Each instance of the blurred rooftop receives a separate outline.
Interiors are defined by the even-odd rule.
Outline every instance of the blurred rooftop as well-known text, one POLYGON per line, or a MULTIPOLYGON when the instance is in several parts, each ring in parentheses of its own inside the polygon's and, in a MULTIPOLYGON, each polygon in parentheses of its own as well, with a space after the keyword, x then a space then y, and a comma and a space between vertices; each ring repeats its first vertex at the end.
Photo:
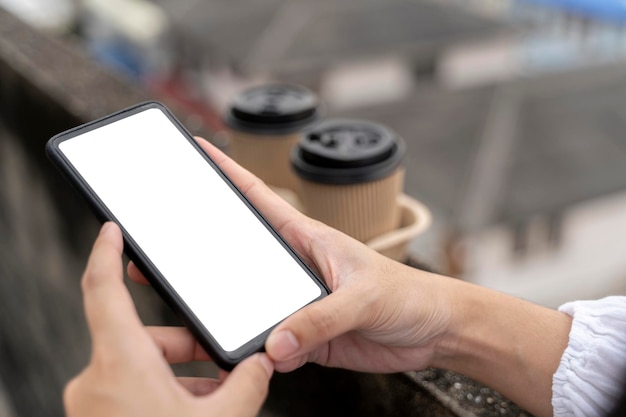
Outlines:
POLYGON ((392 127, 409 142, 407 160, 408 172, 406 189, 409 194, 420 197, 444 213, 458 227, 475 230, 495 224, 524 222, 538 213, 558 213, 579 202, 626 189, 626 67, 620 63, 599 68, 583 69, 564 74, 553 74, 475 89, 451 91, 434 85, 420 85, 407 101, 341 112, 340 116, 359 117, 380 121, 392 127))
POLYGON ((317 0, 242 0, 235 2, 224 0, 156 0, 171 18, 177 31, 195 43, 197 54, 207 50, 214 58, 222 58, 244 73, 282 73, 319 71, 343 61, 360 60, 399 54, 410 60, 432 55, 445 45, 464 39, 497 35, 506 29, 502 24, 452 7, 423 0, 317 0))

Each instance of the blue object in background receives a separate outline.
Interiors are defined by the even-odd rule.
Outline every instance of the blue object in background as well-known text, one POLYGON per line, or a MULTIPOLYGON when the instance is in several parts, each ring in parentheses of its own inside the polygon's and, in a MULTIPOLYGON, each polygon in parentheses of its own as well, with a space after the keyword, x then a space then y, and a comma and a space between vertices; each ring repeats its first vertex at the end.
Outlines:
POLYGON ((621 23, 626 22, 626 0, 517 0, 524 3, 531 3, 544 5, 559 9, 591 18, 605 20, 617 23, 621 23))
POLYGON ((137 48, 132 47, 129 43, 121 39, 105 39, 107 40, 88 41, 89 48, 93 56, 100 62, 110 68, 139 81, 145 72, 145 66, 138 52, 137 48))

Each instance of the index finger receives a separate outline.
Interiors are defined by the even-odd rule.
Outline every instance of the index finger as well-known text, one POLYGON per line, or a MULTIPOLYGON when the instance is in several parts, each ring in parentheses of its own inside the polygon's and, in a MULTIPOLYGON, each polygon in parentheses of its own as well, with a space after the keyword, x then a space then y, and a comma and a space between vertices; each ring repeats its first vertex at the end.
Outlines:
POLYGON ((134 344, 138 341, 132 336, 138 334, 137 330, 144 328, 137 314, 131 297, 123 281, 123 272, 122 257, 123 243, 120 228, 114 223, 110 222, 104 224, 95 242, 85 271, 81 282, 82 286, 85 312, 95 350, 97 346, 106 345, 109 350, 124 344, 134 344))
POLYGON ((300 213, 283 199, 277 195, 258 178, 230 158, 209 142, 202 138, 196 136, 196 141, 200 145, 246 196, 263 214, 269 221, 279 232, 284 233, 283 226, 295 218, 300 216, 300 213))

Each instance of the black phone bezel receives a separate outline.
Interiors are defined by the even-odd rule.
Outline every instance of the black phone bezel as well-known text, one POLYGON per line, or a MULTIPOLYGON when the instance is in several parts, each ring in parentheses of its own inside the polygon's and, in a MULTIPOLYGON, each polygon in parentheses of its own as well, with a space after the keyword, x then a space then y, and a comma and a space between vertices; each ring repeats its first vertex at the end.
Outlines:
POLYGON ((166 279, 154 265, 118 220, 97 195, 59 148, 60 143, 90 131, 144 111, 155 108, 161 110, 239 198, 244 203, 305 271, 320 288, 321 294, 314 302, 328 295, 330 291, 324 283, 285 240, 202 148, 187 130, 165 105, 155 101, 151 101, 138 104, 56 135, 46 143, 46 154, 55 166, 87 202, 100 222, 113 221, 120 226, 124 240, 124 251, 137 266, 157 292, 176 313, 219 367, 230 371, 237 363, 256 352, 263 351, 265 340, 271 331, 278 323, 249 341, 234 351, 225 351, 182 299, 170 285, 166 279))

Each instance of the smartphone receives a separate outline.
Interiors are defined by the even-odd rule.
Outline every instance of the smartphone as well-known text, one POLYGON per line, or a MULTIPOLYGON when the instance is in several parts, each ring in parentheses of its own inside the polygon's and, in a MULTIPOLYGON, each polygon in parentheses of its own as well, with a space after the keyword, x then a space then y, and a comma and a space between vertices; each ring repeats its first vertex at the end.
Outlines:
POLYGON ((114 221, 120 226, 124 237, 124 251, 135 263, 160 295, 178 314, 220 368, 229 370, 246 357, 263 349, 268 333, 281 321, 303 307, 329 294, 329 290, 228 177, 202 149, 189 133, 164 105, 148 101, 57 135, 48 141, 46 148, 48 157, 88 202, 100 221, 114 221))

